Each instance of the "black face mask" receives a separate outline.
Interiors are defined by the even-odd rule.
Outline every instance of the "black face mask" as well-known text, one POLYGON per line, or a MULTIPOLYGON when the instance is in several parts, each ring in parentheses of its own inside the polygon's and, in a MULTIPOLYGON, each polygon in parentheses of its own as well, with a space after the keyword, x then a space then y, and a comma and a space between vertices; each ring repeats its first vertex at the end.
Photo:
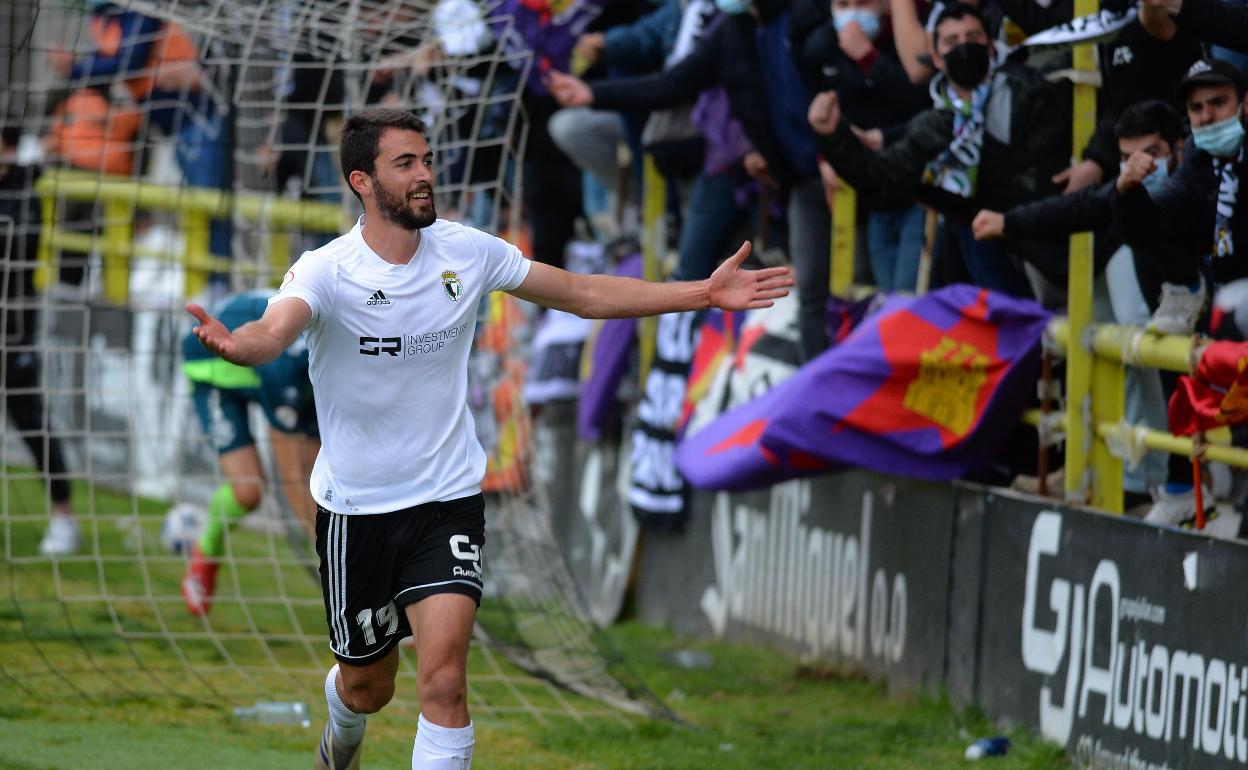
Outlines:
POLYGON ((944 54, 945 72, 953 83, 968 90, 978 87, 987 75, 990 67, 989 49, 986 44, 968 42, 960 44, 944 54))

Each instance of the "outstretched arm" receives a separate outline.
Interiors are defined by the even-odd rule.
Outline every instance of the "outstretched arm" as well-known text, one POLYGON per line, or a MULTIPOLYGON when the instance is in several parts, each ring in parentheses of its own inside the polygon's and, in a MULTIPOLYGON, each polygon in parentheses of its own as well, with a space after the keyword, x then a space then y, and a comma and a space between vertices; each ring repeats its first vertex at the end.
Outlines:
POLYGON ((836 91, 825 91, 814 96, 808 111, 808 119, 824 156, 840 177, 861 192, 871 195, 876 202, 886 204, 905 204, 919 194, 924 168, 947 144, 952 131, 952 117, 947 113, 929 110, 920 113, 908 122, 902 137, 879 152, 871 151, 855 136, 847 122, 843 118, 836 91))
POLYGON ((794 284, 787 267, 776 267, 759 270, 743 270, 740 266, 752 249, 748 241, 707 279, 699 281, 684 281, 660 283, 610 275, 580 275, 540 263, 533 263, 524 281, 510 293, 522 299, 587 318, 624 318, 717 307, 728 310, 741 310, 771 306, 774 300, 788 294, 788 287, 794 284))
POLYGON ((927 35, 914 4, 911 0, 905 0, 890 5, 893 35, 899 60, 913 84, 925 84, 933 75, 934 69, 926 58, 928 43, 927 35))
POLYGON ((205 348, 229 362, 244 366, 256 366, 272 361, 294 342, 311 321, 311 309, 303 299, 295 297, 270 304, 261 319, 244 324, 231 332, 218 320, 209 315, 202 307, 196 304, 189 304, 185 307, 200 323, 193 331, 205 348))

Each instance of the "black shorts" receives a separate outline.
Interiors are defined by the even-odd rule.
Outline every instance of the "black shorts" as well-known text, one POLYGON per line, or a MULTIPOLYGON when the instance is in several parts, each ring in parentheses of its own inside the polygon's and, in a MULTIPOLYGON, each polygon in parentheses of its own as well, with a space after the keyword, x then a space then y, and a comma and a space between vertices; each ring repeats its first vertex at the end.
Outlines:
POLYGON ((472 597, 479 607, 483 589, 481 560, 484 543, 484 497, 480 494, 454 500, 428 503, 388 514, 342 515, 317 507, 316 545, 332 653, 340 662, 361 666, 383 658, 400 639, 411 634, 404 607, 434 594, 457 593, 472 597))

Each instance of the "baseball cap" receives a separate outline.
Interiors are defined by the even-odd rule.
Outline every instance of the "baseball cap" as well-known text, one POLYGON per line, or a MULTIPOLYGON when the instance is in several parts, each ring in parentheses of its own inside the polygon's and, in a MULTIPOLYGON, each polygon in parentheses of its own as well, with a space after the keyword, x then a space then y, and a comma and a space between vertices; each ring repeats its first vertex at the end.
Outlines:
POLYGON ((1221 59, 1211 58, 1198 60, 1192 64, 1183 80, 1178 87, 1178 95, 1181 100, 1185 100, 1192 89, 1201 86, 1228 84, 1233 85, 1241 96, 1248 88, 1243 73, 1233 65, 1221 59))

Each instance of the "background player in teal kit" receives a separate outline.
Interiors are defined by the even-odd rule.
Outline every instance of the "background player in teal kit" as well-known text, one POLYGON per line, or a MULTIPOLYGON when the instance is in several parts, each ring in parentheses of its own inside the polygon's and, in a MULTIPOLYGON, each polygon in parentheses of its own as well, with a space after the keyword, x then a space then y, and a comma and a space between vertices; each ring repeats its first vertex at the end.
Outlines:
MULTIPOLYGON (((227 362, 205 349, 193 333, 188 332, 183 341, 184 372, 193 384, 192 400, 204 432, 218 453, 219 466, 226 481, 213 493, 205 526, 194 550, 181 588, 188 610, 199 616, 209 611, 227 527, 260 505, 266 482, 248 419, 249 404, 259 404, 271 428, 270 439, 284 495, 310 537, 314 534, 315 506, 307 494, 309 472, 320 445, 308 368, 309 353, 301 338, 268 363, 250 368, 227 362)), ((230 330, 262 317, 272 291, 255 291, 225 297, 215 309, 220 319, 230 330)))

